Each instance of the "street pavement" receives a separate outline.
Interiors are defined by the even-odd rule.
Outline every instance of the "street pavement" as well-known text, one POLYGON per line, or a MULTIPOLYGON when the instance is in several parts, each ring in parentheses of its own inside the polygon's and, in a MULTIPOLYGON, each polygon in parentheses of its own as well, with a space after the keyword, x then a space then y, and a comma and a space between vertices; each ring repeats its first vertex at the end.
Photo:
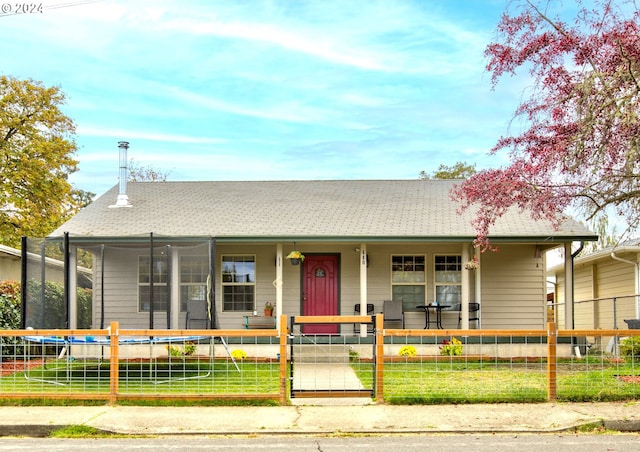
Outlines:
POLYGON ((71 425, 86 425, 106 432, 143 435, 240 435, 294 434, 315 435, 348 433, 353 434, 471 433, 531 433, 571 431, 582 426, 600 426, 612 430, 640 432, 640 402, 610 403, 475 404, 411 406, 376 404, 363 404, 361 399, 294 399, 293 405, 270 407, 151 407, 109 405, 65 407, 51 406, 0 407, 0 436, 45 436, 54 429, 71 425))

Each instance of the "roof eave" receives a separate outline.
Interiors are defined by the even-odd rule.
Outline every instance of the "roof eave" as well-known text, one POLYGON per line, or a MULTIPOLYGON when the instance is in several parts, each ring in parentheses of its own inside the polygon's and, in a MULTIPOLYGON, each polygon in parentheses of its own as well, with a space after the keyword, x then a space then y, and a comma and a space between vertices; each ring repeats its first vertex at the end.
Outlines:
MULTIPOLYGON (((218 243, 247 243, 287 242, 294 241, 299 243, 310 242, 335 242, 402 243, 416 242, 433 243, 469 243, 475 240, 476 236, 385 236, 351 235, 347 236, 335 235, 288 235, 252 236, 173 236, 154 234, 154 240, 161 241, 169 241, 185 243, 207 241, 214 238, 218 243)), ((596 241, 598 236, 588 235, 579 236, 569 235, 550 236, 546 235, 530 236, 489 236, 490 241, 497 244, 516 243, 540 243, 559 244, 576 241, 596 241)), ((148 243, 152 234, 146 235, 130 236, 89 236, 71 235, 70 240, 74 243, 148 243)), ((45 241, 55 241, 63 240, 63 236, 49 236, 45 241)))

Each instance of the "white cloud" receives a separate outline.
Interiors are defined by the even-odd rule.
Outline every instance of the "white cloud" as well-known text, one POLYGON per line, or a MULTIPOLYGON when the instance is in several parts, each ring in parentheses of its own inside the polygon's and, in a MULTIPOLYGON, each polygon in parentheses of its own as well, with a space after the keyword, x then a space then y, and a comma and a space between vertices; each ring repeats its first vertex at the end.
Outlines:
POLYGON ((489 77, 484 73, 482 52, 496 21, 482 22, 490 9, 497 19, 503 1, 453 2, 342 0, 192 0, 188 2, 145 0, 108 0, 48 11, 37 17, 1 18, 0 43, 4 73, 39 79, 47 85, 60 85, 69 98, 64 108, 77 124, 80 170, 70 178, 84 189, 100 192, 117 182, 117 140, 131 141, 130 155, 142 164, 154 163, 171 172, 171 179, 215 179, 370 178, 417 177, 418 172, 456 157, 489 161, 482 149, 491 147, 506 128, 515 96, 509 82, 490 95, 489 77))
POLYGON ((154 132, 147 132, 136 130, 114 129, 110 129, 88 126, 79 126, 76 132, 80 135, 90 137, 111 137, 128 140, 133 139, 137 139, 153 141, 195 144, 217 144, 226 142, 228 140, 217 138, 169 134, 154 132))

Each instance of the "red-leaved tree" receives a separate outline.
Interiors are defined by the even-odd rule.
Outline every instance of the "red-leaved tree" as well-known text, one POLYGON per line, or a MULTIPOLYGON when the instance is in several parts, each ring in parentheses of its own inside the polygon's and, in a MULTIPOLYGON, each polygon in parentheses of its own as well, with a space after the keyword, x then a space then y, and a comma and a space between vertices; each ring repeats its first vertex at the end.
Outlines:
POLYGON ((530 210, 534 219, 547 219, 557 226, 563 217, 561 213, 570 207, 579 208, 587 221, 600 219, 611 210, 623 217, 632 231, 640 221, 640 118, 640 37, 639 12, 633 1, 601 1, 589 10, 580 0, 577 4, 579 13, 572 22, 562 22, 550 9, 562 2, 521 0, 509 4, 498 25, 496 41, 485 49, 494 88, 501 77, 529 70, 533 85, 515 113, 515 117, 523 119, 524 131, 518 135, 502 137, 491 151, 507 150, 510 156, 510 166, 480 172, 459 185, 451 196, 462 201, 462 209, 478 207, 475 223, 478 244, 487 247, 491 225, 511 207, 530 210))

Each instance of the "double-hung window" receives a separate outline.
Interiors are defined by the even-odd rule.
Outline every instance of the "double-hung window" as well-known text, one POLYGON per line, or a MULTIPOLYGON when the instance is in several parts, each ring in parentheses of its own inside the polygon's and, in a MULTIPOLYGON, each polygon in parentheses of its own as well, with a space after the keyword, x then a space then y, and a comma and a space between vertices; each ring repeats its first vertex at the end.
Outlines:
POLYGON ((196 301, 206 303, 207 278, 209 273, 209 261, 208 256, 181 256, 180 261, 180 311, 187 311, 187 301, 196 301))
POLYGON ((392 272, 391 278, 392 284, 392 300, 402 300, 403 306, 403 311, 417 311, 416 306, 425 305, 425 290, 426 282, 425 259, 425 255, 394 255, 391 262, 392 272))
POLYGON ((222 276, 223 308, 226 311, 250 311, 254 310, 255 302, 255 256, 249 255, 222 255, 222 276))
POLYGON ((151 304, 151 273, 153 273, 153 304, 154 312, 167 310, 169 296, 168 273, 168 264, 166 255, 154 256, 153 267, 153 272, 150 267, 151 260, 149 256, 140 256, 138 267, 138 300, 140 312, 149 312, 151 304))
POLYGON ((439 304, 451 306, 461 303, 462 275, 462 260, 461 255, 435 255, 434 269, 435 273, 434 277, 435 285, 435 299, 439 304))

